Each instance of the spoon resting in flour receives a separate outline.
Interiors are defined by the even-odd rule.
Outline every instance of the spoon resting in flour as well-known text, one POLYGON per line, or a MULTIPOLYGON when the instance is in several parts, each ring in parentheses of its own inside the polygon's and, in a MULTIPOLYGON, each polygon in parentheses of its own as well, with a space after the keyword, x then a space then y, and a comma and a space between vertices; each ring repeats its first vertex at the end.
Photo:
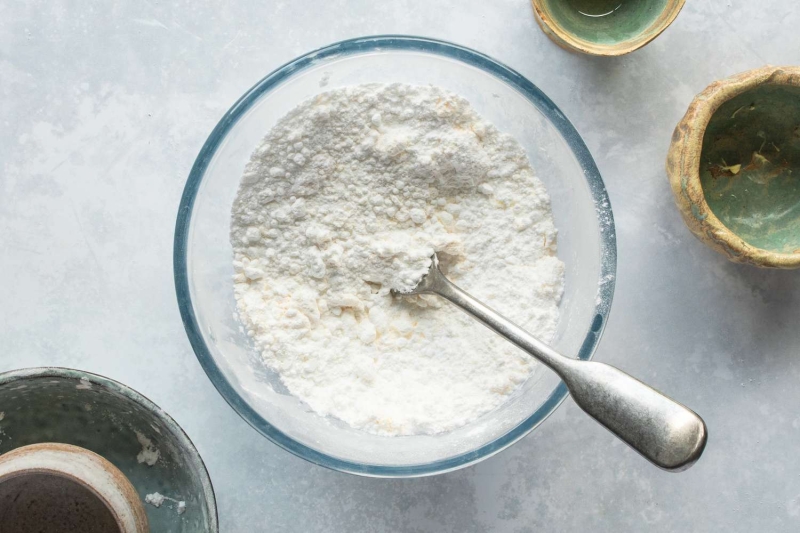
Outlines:
POLYGON ((391 290, 397 296, 431 293, 444 298, 551 369, 564 381, 576 403, 589 415, 658 467, 670 471, 680 471, 689 468, 702 455, 707 439, 707 429, 704 422, 696 413, 629 375, 611 366, 602 363, 574 359, 564 356, 450 282, 439 269, 437 256, 434 254, 428 271, 413 289, 406 291, 391 290))

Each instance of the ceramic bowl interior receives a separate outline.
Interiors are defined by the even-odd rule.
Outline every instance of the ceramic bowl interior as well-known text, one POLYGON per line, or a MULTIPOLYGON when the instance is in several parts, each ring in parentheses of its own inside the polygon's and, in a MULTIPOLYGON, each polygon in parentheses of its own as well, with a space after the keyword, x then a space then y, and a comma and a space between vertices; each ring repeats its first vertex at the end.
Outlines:
POLYGON ((265 366, 238 322, 233 291, 232 249, 229 239, 230 214, 242 171, 254 148, 278 119, 306 99, 332 88, 367 83, 436 84, 466 97, 485 118, 520 140, 551 196, 558 237, 559 256, 566 262, 566 290, 554 346, 567 356, 590 358, 606 322, 613 292, 616 255, 613 220, 605 189, 593 160, 580 137, 558 108, 535 86, 515 72, 485 56, 459 46, 421 38, 388 36, 350 40, 307 54, 273 72, 245 94, 221 120, 200 153, 186 185, 176 227, 174 262, 178 299, 187 333, 198 357, 213 383, 237 412, 265 436, 299 456, 333 469, 373 476, 411 476, 438 473, 470 464, 503 449, 537 426, 564 398, 567 390, 552 373, 541 367, 506 404, 464 427, 436 436, 381 437, 356 430, 337 420, 316 415, 300 400, 286 393, 278 377, 265 366))
POLYGON ((574 50, 597 55, 618 55, 630 52, 644 46, 668 27, 682 8, 685 0, 533 0, 538 20, 548 34, 561 45, 574 50))
POLYGON ((56 528, 65 531, 80 531, 84 533, 150 533, 143 501, 130 482, 119 469, 98 454, 70 444, 48 442, 23 446, 0 455, 0 514, 3 524, 9 531, 37 533, 51 532, 56 528))
POLYGON ((710 119, 703 138, 700 177, 706 202, 721 223, 751 246, 777 253, 800 253, 800 86, 776 85, 758 85, 737 95, 720 106, 710 119))
POLYGON ((157 406, 130 388, 101 376, 70 369, 41 368, 13 371, 0 374, 0 454, 28 445, 48 442, 69 444, 87 449, 101 456, 118 468, 130 481, 143 501, 146 495, 156 492, 186 503, 186 511, 180 515, 169 500, 159 508, 145 504, 148 521, 152 532, 201 533, 218 532, 216 504, 209 477, 197 450, 179 426, 157 406))

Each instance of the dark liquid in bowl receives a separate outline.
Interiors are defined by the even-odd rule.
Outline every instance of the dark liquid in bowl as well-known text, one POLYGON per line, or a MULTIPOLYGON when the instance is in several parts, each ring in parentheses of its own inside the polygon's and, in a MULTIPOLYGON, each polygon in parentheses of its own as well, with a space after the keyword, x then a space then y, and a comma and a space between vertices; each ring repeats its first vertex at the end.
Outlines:
POLYGON ((76 482, 64 477, 45 473, 36 473, 12 477, 0 483, 0 532, 9 533, 120 533, 120 529, 108 507, 91 490, 76 482))

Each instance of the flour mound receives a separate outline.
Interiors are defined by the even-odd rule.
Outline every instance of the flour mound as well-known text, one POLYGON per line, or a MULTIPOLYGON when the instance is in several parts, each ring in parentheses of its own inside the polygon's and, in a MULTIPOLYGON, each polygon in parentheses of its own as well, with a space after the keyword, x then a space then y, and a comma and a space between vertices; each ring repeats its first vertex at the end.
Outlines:
POLYGON ((554 334, 563 287, 564 264, 556 258, 556 235, 547 194, 518 142, 479 117, 465 99, 437 87, 394 84, 356 86, 329 91, 301 104, 277 123, 253 154, 245 170, 232 213, 231 239, 234 251, 235 295, 241 320, 258 347, 266 364, 278 372, 289 391, 322 415, 334 416, 357 428, 384 435, 434 434, 459 427, 502 404, 535 369, 531 359, 460 312, 433 296, 393 298, 389 290, 410 291, 427 271, 432 253, 437 252, 448 277, 545 341, 554 334))

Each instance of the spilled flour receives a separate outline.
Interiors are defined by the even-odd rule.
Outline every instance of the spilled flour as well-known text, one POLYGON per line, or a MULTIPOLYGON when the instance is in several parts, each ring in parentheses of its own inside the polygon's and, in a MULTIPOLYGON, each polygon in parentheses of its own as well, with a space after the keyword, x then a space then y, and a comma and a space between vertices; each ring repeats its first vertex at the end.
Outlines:
POLYGON ((554 334, 563 287, 564 265, 556 256, 556 233, 545 188, 535 176, 523 149, 515 140, 481 118, 463 98, 436 87, 394 84, 357 86, 324 92, 288 113, 267 135, 246 167, 232 211, 231 239, 234 251, 235 295, 241 320, 258 347, 266 364, 277 372, 289 391, 322 415, 334 416, 357 428, 383 435, 433 434, 457 428, 502 404, 532 373, 536 364, 521 352, 436 296, 393 298, 389 289, 410 290, 427 270, 433 251, 438 252, 444 272, 455 282, 545 341, 554 334))
POLYGON ((136 436, 139 443, 142 447, 141 451, 137 455, 137 462, 146 464, 149 466, 153 466, 158 460, 160 456, 160 451, 152 442, 152 441, 143 434, 138 431, 135 431, 136 436))
POLYGON ((170 505, 171 508, 174 508, 177 514, 181 515, 185 513, 186 509, 186 505, 185 501, 171 498, 161 494, 158 492, 145 495, 145 502, 159 509, 166 501, 172 502, 175 505, 170 505))

